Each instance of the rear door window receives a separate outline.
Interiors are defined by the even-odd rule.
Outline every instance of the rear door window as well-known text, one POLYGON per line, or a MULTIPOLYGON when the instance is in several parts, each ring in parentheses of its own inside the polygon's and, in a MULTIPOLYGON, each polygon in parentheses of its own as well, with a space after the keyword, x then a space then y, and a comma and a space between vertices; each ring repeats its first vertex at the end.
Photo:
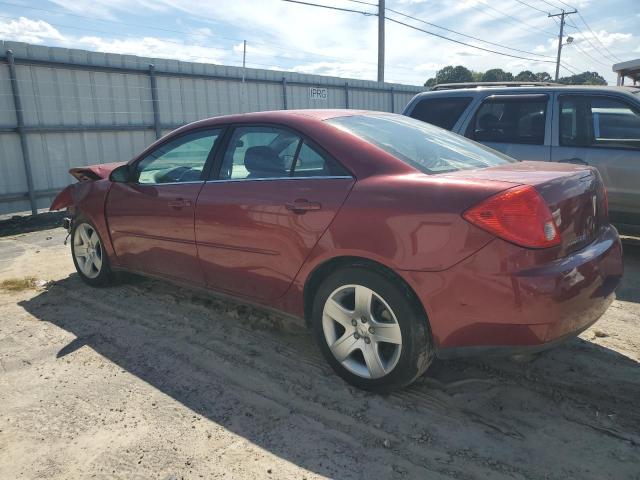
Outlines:
POLYGON ((472 101, 472 97, 454 97, 428 98, 420 99, 409 116, 416 119, 429 123, 448 130, 452 130, 457 121, 472 101))
POLYGON ((534 95, 512 96, 502 95, 491 96, 484 100, 474 116, 467 130, 467 137, 480 142, 490 142, 516 144, 543 145, 544 143, 548 95, 534 95))
POLYGON ((281 179, 291 177, 316 177, 349 176, 348 172, 337 161, 313 146, 299 135, 285 128, 273 126, 248 126, 235 128, 225 152, 219 176, 221 180, 281 179))
POLYGON ((560 101, 560 146, 625 148, 640 149, 640 111, 619 100, 608 97, 598 96, 561 96, 560 101))

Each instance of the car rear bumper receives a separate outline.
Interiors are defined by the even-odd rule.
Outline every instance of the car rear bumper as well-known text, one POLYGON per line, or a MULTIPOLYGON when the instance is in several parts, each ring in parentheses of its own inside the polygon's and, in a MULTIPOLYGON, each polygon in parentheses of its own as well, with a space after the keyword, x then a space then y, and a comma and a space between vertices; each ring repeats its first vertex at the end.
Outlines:
POLYGON ((594 241, 588 246, 561 259, 544 261, 549 252, 523 249, 497 239, 461 263, 443 272, 403 272, 425 306, 439 357, 448 358, 479 354, 512 354, 538 351, 552 346, 585 330, 600 318, 612 302, 623 272, 621 243, 614 227, 608 226, 600 229, 594 241))

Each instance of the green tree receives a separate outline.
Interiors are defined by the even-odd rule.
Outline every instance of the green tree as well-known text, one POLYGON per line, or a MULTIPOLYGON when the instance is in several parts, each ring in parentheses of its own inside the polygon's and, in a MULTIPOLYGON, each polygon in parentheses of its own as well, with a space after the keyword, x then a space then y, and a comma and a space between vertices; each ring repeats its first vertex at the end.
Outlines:
POLYGON ((577 85, 607 85, 606 80, 596 72, 591 72, 587 71, 582 73, 560 78, 558 82, 564 84, 577 85))
POLYGON ((486 71, 482 77, 482 81, 487 82, 492 82, 511 81, 514 79, 513 74, 509 72, 506 72, 500 68, 490 69, 490 70, 486 71))
POLYGON ((472 71, 472 81, 475 82, 480 82, 482 81, 482 77, 484 74, 484 72, 474 71, 472 71))
POLYGON ((429 78, 425 83, 425 87, 432 87, 437 84, 448 83, 456 83, 469 82, 473 81, 473 76, 472 72, 463 66, 459 65, 460 66, 447 66, 437 71, 435 78, 429 78))
POLYGON ((546 72, 540 72, 535 74, 535 77, 536 81, 543 82, 551 82, 552 78, 550 74, 546 72))
POLYGON ((532 81, 537 81, 536 74, 529 70, 524 70, 526 71, 522 71, 515 76, 515 80, 518 81, 523 81, 527 82, 529 81, 534 82, 532 81))

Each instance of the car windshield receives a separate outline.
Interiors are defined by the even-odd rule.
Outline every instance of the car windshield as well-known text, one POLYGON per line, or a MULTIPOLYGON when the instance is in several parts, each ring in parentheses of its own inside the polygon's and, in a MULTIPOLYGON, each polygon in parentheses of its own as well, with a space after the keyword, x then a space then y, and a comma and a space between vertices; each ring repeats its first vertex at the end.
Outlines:
POLYGON ((391 114, 368 114, 330 118, 327 122, 379 147, 422 172, 428 174, 436 174, 468 169, 481 168, 515 162, 516 160, 456 134, 412 118, 391 114))

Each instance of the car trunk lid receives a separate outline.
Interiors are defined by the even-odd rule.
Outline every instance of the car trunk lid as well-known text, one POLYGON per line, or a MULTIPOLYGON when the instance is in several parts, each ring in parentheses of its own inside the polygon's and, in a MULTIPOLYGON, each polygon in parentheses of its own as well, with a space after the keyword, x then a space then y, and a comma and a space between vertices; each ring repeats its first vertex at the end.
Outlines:
POLYGON ((483 169, 458 171, 447 175, 477 180, 481 179, 508 182, 518 185, 529 185, 535 188, 547 204, 562 240, 559 247, 564 255, 580 249, 589 244, 594 238, 599 227, 608 223, 605 187, 598 172, 594 168, 586 166, 545 162, 530 162, 526 161, 507 164, 483 169))

